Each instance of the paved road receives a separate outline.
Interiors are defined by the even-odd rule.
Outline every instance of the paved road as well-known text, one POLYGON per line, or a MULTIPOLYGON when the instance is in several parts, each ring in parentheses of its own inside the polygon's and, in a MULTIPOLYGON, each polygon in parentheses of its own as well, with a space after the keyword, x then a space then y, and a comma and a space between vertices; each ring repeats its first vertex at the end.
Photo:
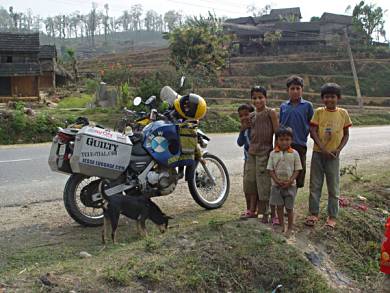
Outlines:
MULTIPOLYGON (((50 146, 49 144, 38 144, 40 145, 16 146, 4 146, 0 147, 0 207, 10 205, 16 205, 47 200, 60 199, 67 177, 66 175, 50 172, 47 162, 50 146)), ((346 148, 342 154, 342 159, 344 163, 352 163, 355 159, 359 159, 365 162, 382 161, 387 160, 390 164, 390 126, 374 127, 352 128, 350 141, 346 148)), ((242 168, 242 149, 236 146, 236 140, 237 134, 216 134, 212 136, 212 140, 209 147, 209 151, 218 155, 225 161, 231 175, 240 175, 242 168)), ((309 160, 312 146, 312 142, 309 147, 309 160)))

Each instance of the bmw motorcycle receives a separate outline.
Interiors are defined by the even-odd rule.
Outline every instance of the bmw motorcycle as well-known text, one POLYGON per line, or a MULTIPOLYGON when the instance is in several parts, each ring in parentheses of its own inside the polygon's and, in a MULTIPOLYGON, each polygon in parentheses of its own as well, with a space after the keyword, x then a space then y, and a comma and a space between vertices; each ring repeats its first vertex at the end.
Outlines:
MULTIPOLYGON (((99 184, 102 179, 109 180, 109 186, 106 191, 107 195, 122 194, 126 196, 133 196, 146 195, 151 197, 168 195, 174 192, 180 180, 185 180, 192 197, 200 206, 206 209, 215 209, 221 207, 229 196, 230 182, 229 175, 226 167, 222 160, 216 156, 207 152, 207 148, 210 138, 191 123, 180 123, 166 113, 159 113, 154 107, 150 107, 149 113, 125 112, 139 117, 133 120, 133 128, 122 127, 121 131, 115 131, 96 125, 90 125, 86 118, 79 119, 77 127, 72 126, 59 130, 53 141, 49 157, 49 165, 52 171, 71 174, 64 188, 63 198, 65 206, 68 213, 75 221, 84 226, 98 226, 103 224, 103 213, 101 207, 103 199, 99 191, 99 184), (184 139, 189 139, 202 148, 202 159, 198 160, 182 146, 184 139)), ((172 88, 166 86, 161 90, 160 98, 171 106, 178 95, 172 88)), ((156 97, 151 97, 144 103, 151 106, 156 97)), ((138 106, 143 99, 135 98, 133 103, 138 106)))

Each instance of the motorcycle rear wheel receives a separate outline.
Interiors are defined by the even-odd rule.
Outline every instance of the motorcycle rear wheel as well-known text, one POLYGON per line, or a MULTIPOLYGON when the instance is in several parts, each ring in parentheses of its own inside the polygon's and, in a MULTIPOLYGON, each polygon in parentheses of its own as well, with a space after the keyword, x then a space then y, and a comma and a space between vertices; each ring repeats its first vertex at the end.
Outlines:
POLYGON ((86 206, 82 203, 80 199, 80 195, 81 189, 89 183, 97 178, 88 177, 80 174, 72 174, 69 178, 65 186, 63 197, 65 207, 69 215, 78 223, 84 226, 88 227, 92 227, 101 226, 103 223, 103 210, 99 208, 93 208, 86 206))
POLYGON ((191 168, 188 178, 188 185, 191 195, 195 201, 197 203, 202 207, 209 210, 220 208, 224 203, 229 195, 230 185, 230 180, 227 168, 221 159, 214 155, 206 153, 203 157, 210 172, 215 181, 216 185, 213 185, 200 162, 191 168))

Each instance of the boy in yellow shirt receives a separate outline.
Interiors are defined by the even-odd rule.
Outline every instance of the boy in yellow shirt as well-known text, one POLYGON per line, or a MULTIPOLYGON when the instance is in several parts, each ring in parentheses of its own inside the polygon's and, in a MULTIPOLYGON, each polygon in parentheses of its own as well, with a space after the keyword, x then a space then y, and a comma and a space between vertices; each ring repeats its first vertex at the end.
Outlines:
POLYGON ((311 163, 309 209, 311 215, 307 218, 305 223, 310 226, 314 226, 318 219, 321 194, 325 175, 328 192, 328 218, 325 226, 333 228, 336 226, 336 220, 339 208, 338 201, 340 191, 339 190, 339 155, 341 151, 347 143, 349 138, 349 128, 352 124, 351 120, 346 110, 341 108, 337 107, 337 103, 341 96, 341 90, 340 86, 334 83, 326 83, 321 88, 321 99, 326 107, 317 108, 311 121, 310 132, 315 144, 313 149, 313 153, 311 163))

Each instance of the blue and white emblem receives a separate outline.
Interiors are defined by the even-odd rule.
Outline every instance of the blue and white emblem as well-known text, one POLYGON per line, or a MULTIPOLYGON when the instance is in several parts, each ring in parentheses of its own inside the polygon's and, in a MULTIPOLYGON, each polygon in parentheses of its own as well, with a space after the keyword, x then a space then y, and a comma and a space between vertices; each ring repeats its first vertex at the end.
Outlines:
POLYGON ((151 143, 151 147, 153 150, 154 151, 158 153, 162 153, 166 151, 168 148, 169 144, 167 140, 162 136, 156 136, 152 139, 151 143))

